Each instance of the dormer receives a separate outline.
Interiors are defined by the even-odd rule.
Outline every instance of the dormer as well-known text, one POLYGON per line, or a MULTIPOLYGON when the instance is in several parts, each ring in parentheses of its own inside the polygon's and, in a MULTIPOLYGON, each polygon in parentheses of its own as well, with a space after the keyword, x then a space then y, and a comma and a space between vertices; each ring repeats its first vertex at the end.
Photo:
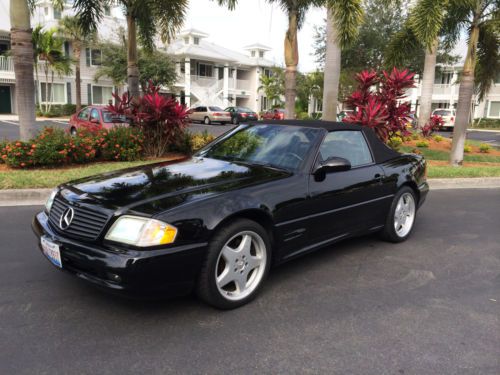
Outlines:
POLYGON ((265 58, 265 54, 266 52, 271 50, 272 49, 262 44, 256 43, 245 47, 244 49, 248 51, 251 58, 265 58))
POLYGON ((201 40, 204 38, 208 37, 209 35, 201 31, 194 29, 190 28, 192 29, 187 29, 182 31, 179 35, 179 36, 185 45, 199 45, 201 40))

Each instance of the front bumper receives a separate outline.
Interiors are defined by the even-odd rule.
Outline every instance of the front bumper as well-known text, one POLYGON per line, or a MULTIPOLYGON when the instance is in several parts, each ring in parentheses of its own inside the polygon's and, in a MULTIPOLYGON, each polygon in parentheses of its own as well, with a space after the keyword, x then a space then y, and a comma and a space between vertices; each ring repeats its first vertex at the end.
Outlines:
POLYGON ((97 286, 133 297, 150 297, 171 296, 187 294, 192 290, 206 250, 207 243, 200 243, 155 250, 133 250, 124 248, 106 247, 99 244, 81 242, 60 236, 53 230, 45 212, 40 212, 33 218, 32 229, 39 240, 43 235, 60 246, 62 269, 97 286))
POLYGON ((231 116, 212 116, 211 119, 212 122, 231 122, 232 119, 231 116))

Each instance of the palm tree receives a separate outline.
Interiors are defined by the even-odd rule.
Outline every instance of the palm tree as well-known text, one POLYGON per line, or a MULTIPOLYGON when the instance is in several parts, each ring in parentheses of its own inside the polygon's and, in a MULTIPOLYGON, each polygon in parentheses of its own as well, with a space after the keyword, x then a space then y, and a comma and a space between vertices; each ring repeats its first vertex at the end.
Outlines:
POLYGON ((16 82, 16 95, 17 111, 19 115, 20 135, 21 140, 27 140, 34 137, 37 131, 35 120, 35 94, 33 64, 33 47, 31 39, 32 35, 30 20, 30 11, 27 0, 10 0, 11 41, 11 49, 14 62, 14 70, 16 82))
MULTIPOLYGON (((169 41, 183 24, 188 5, 188 0, 116 0, 122 6, 127 22, 127 81, 129 93, 132 97, 136 97, 140 96, 139 83, 138 54, 138 49, 137 42, 138 38, 146 50, 154 50, 154 39, 158 31, 163 41, 169 41)), ((81 28, 85 32, 93 31, 97 30, 97 26, 102 18, 106 7, 112 3, 107 0, 75 0, 74 5, 81 28)))
MULTIPOLYGON (((38 80, 38 64, 43 61, 43 70, 45 77, 45 100, 43 112, 49 113, 53 99, 53 93, 54 75, 58 74, 59 76, 71 74, 71 60, 63 53, 63 44, 64 40, 56 35, 58 29, 54 28, 48 30, 44 30, 40 25, 33 30, 32 37, 34 52, 35 72, 38 80), (50 81, 50 90, 49 87, 49 74, 51 78, 50 81)), ((40 102, 40 109, 42 109, 42 102, 40 102)))
POLYGON ((336 121, 340 77, 341 69, 341 49, 347 47, 354 41, 357 36, 359 27, 363 18, 362 0, 326 0, 327 10, 327 38, 325 56, 323 97, 323 107, 322 120, 336 121))
POLYGON ((284 72, 282 68, 276 67, 272 67, 270 75, 262 75, 260 78, 260 85, 258 89, 263 91, 267 99, 269 104, 272 106, 276 104, 276 102, 280 103, 285 90, 284 89, 284 72))
POLYGON ((81 68, 80 66, 81 52, 84 47, 92 38, 92 34, 85 33, 81 27, 76 17, 66 16, 59 21, 59 33, 64 37, 72 42, 73 62, 75 66, 76 107, 76 111, 80 110, 82 105, 81 96, 81 68))

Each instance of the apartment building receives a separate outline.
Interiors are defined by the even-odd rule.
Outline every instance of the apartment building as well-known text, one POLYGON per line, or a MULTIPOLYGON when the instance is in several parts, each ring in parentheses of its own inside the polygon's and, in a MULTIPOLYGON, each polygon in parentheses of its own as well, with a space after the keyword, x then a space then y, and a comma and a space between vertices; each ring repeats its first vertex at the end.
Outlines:
MULTIPOLYGON (((266 98, 259 89, 261 74, 270 74, 270 68, 275 64, 264 56, 270 49, 264 45, 256 44, 245 47, 246 54, 231 50, 208 41, 209 35, 199 30, 190 29, 181 32, 176 40, 167 46, 158 43, 158 48, 169 54, 176 65, 178 80, 172 87, 163 87, 162 91, 175 97, 189 107, 199 104, 216 105, 223 107, 232 105, 245 106, 257 111, 266 109, 268 104, 266 98)), ((15 93, 16 87, 12 57, 7 55, 10 48, 10 26, 8 2, 1 1, 0 18, 0 113, 16 113, 15 93)), ((80 59, 82 104, 107 104, 112 98, 113 90, 125 90, 127 87, 115 88, 111 80, 104 77, 95 82, 94 76, 101 63, 101 50, 94 48, 86 48, 80 59)), ((53 84, 47 81, 41 73, 36 85, 37 102, 45 102, 45 85, 49 85, 49 99, 54 104, 75 103, 76 91, 74 74, 61 77, 55 75, 53 84)), ((73 14, 72 1, 67 1, 63 12, 56 9, 50 0, 40 0, 32 16, 32 26, 42 25, 46 28, 56 27, 62 16, 73 14)), ((106 10, 103 21, 98 27, 98 35, 101 40, 115 41, 118 28, 127 28, 121 7, 112 7, 106 10)), ((64 43, 64 51, 69 57, 72 53, 71 40, 64 43)))

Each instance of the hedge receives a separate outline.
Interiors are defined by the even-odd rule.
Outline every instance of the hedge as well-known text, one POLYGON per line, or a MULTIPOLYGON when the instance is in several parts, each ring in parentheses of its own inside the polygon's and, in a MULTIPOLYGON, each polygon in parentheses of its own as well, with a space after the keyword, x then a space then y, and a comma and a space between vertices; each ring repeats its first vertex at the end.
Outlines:
POLYGON ((475 119, 472 127, 475 128, 493 128, 500 129, 500 119, 485 118, 475 119))
POLYGON ((69 116, 75 113, 76 111, 76 105, 72 104, 65 104, 63 105, 52 105, 50 110, 51 111, 47 112, 40 111, 40 107, 39 109, 38 107, 36 112, 37 116, 52 117, 58 117, 69 116))

